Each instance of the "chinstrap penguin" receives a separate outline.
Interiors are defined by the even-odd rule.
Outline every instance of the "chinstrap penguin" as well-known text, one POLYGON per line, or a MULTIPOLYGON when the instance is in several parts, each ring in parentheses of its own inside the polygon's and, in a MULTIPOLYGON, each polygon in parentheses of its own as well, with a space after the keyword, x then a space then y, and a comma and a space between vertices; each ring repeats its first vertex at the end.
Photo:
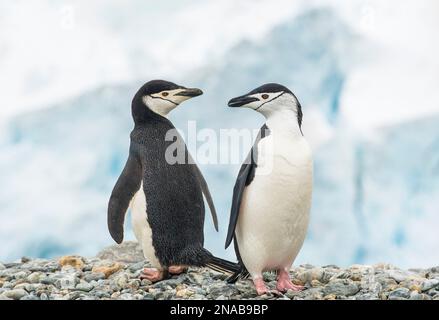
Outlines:
POLYGON ((229 107, 245 107, 258 111, 266 118, 266 122, 262 127, 250 153, 240 169, 234 188, 229 226, 226 242, 226 249, 234 239, 235 252, 242 268, 227 280, 232 283, 241 278, 247 278, 250 274, 259 295, 268 292, 261 274, 265 271, 277 271, 277 290, 283 292, 290 290, 300 290, 304 288, 292 283, 289 275, 289 271, 304 242, 308 226, 312 195, 313 166, 311 150, 302 133, 302 108, 296 96, 287 88, 279 84, 269 83, 257 88, 245 95, 231 99, 228 104, 229 107))
POLYGON ((143 269, 142 277, 155 282, 167 277, 168 273, 175 274, 181 273, 189 266, 207 266, 218 271, 236 272, 238 265, 213 256, 209 251, 203 248, 204 240, 203 230, 205 213, 203 193, 210 208, 216 230, 218 230, 216 213, 207 184, 201 172, 189 154, 186 145, 171 122, 166 118, 167 114, 185 100, 201 95, 202 91, 196 88, 187 88, 162 80, 152 80, 143 85, 135 95, 132 101, 132 114, 135 126, 130 136, 129 158, 112 192, 108 206, 108 228, 113 239, 118 243, 123 242, 125 216, 128 208, 131 207, 133 230, 138 241, 142 247, 145 258, 150 262, 152 267, 143 269), (179 146, 178 150, 183 150, 183 161, 170 164, 165 155, 171 143, 179 146), (164 137, 172 130, 175 139, 171 141, 164 137))

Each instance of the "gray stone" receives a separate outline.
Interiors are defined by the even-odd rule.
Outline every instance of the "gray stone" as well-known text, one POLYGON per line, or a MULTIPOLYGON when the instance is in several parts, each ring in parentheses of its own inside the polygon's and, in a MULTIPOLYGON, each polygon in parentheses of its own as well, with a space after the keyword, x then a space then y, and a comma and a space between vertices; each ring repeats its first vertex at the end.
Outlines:
POLYGON ((349 296, 354 295, 359 292, 359 287, 357 284, 350 280, 346 279, 337 279, 330 281, 323 289, 323 291, 324 295, 335 294, 333 295, 340 296, 349 296))
POLYGON ((59 289, 61 289, 65 290, 66 289, 71 289, 69 290, 75 289, 75 286, 79 283, 79 279, 75 274, 71 273, 72 274, 62 274, 58 275, 58 279, 55 282, 55 286, 59 289))
POLYGON ((28 284, 30 283, 20 283, 16 285, 15 284, 14 289, 25 289, 26 291, 26 286, 30 285, 28 284))
POLYGON ((393 270, 386 270, 387 275, 391 278, 398 282, 401 282, 408 278, 409 273, 405 271, 396 269, 391 269, 393 270))
POLYGON ((7 297, 11 299, 18 300, 29 294, 23 289, 12 289, 14 290, 7 291, 3 294, 7 297))
POLYGON ((421 290, 424 292, 434 288, 439 287, 439 279, 429 279, 425 281, 422 284, 421 290))
POLYGON ((410 295, 410 290, 406 288, 399 288, 389 293, 388 299, 391 300, 400 300, 401 298, 404 299, 408 299, 410 295))
POLYGON ((144 261, 140 261, 140 262, 135 263, 129 266, 128 271, 129 269, 129 271, 134 273, 134 272, 142 270, 144 267, 145 263, 144 261))
POLYGON ((119 296, 119 300, 133 300, 133 295, 128 293, 124 293, 119 296))
POLYGON ((49 300, 49 298, 47 294, 45 293, 41 293, 40 298, 40 300, 49 300))
POLYGON ((38 283, 46 276, 41 272, 34 272, 27 276, 27 281, 31 283, 38 283))
POLYGON ((58 280, 55 277, 51 276, 47 276, 45 277, 40 280, 42 284, 51 285, 56 284, 54 283, 58 280))
POLYGON ((217 284, 214 284, 209 287, 207 291, 208 295, 213 299, 217 299, 220 296, 230 297, 234 295, 239 294, 240 290, 239 292, 234 285, 232 285, 225 283, 221 283, 217 284))
POLYGON ((410 293, 409 301, 410 300, 431 300, 431 297, 429 295, 425 294, 418 293, 417 291, 414 291, 410 293))
POLYGON ((16 279, 24 279, 31 273, 28 271, 21 271, 16 273, 15 272, 14 277, 16 279))
POLYGON ((164 286, 162 287, 170 286, 168 287, 175 288, 177 285, 181 284, 184 280, 184 278, 182 277, 176 277, 178 278, 174 278, 168 279, 160 282, 158 282, 164 286))
POLYGON ((91 291, 94 287, 93 285, 85 281, 80 281, 76 286, 76 290, 84 291, 87 292, 91 291))
POLYGON ((146 292, 143 296, 143 300, 154 300, 154 295, 148 292, 146 292))
POLYGON ((105 275, 104 273, 90 272, 91 273, 86 273, 83 277, 86 282, 96 281, 100 280, 105 279, 105 275))
POLYGON ((26 295, 28 296, 24 296, 19 300, 40 300, 37 296, 33 295, 26 295))
POLYGON ((1 262, 0 265, 0 270, 5 270, 6 268, 1 262))
POLYGON ((4 294, 0 294, 0 301, 5 300, 14 300, 10 298, 9 298, 4 294))
POLYGON ((141 286, 148 286, 152 285, 152 282, 151 281, 146 279, 142 279, 141 282, 141 286))

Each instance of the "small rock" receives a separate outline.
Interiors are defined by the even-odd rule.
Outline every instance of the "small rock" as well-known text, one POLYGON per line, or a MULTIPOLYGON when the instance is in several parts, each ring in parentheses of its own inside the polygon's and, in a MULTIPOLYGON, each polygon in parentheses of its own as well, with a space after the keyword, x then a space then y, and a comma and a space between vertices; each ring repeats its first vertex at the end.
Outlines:
POLYGON ((140 261, 140 262, 135 263, 131 265, 130 266, 128 269, 129 271, 134 273, 135 272, 140 270, 144 268, 145 263, 144 261, 140 261))
POLYGON ((27 278, 27 280, 31 283, 38 283, 46 276, 43 273, 39 272, 32 272, 27 278))
POLYGON ((148 286, 152 285, 152 282, 150 280, 146 279, 142 279, 141 282, 141 286, 148 286))
POLYGON ((425 294, 418 293, 417 291, 414 291, 410 293, 409 301, 410 300, 431 300, 431 297, 429 295, 425 294))
POLYGON ((78 270, 82 270, 83 269, 85 264, 83 258, 78 256, 64 256, 59 259, 58 262, 61 266, 63 268, 70 266, 78 270))
POLYGON ((98 265, 93 267, 92 270, 92 272, 98 273, 102 273, 106 276, 104 277, 107 278, 118 271, 122 269, 123 267, 121 264, 117 263, 112 263, 110 264, 98 265))
POLYGON ((186 288, 178 290, 176 292, 176 297, 183 298, 187 298, 193 295, 194 293, 194 292, 186 288))
POLYGON ((40 298, 40 300, 49 300, 48 295, 45 293, 41 293, 40 298))
POLYGON ((75 289, 75 286, 79 283, 79 279, 76 275, 72 274, 66 274, 62 275, 59 275, 57 280, 55 282, 55 286, 60 289, 75 289))
POLYGON ((146 292, 145 294, 144 292, 143 299, 144 300, 154 300, 154 295, 148 292, 146 292))
POLYGON ((126 287, 128 283, 129 279, 128 275, 125 274, 125 273, 121 273, 123 274, 118 275, 113 278, 113 282, 119 289, 120 290, 126 287))
POLYGON ((386 271, 387 275, 391 278, 398 282, 398 283, 403 281, 408 278, 408 273, 404 271, 395 269, 394 270, 390 270, 386 271))
POLYGON ((388 296, 389 300, 396 300, 405 299, 409 298, 410 294, 410 290, 406 288, 399 288, 395 290, 394 290, 388 294, 390 295, 388 296))
POLYGON ((424 292, 437 287, 439 286, 439 279, 429 279, 422 283, 421 290, 424 292))
POLYGON ((7 297, 14 300, 18 300, 29 294, 23 289, 12 289, 14 290, 7 291, 3 294, 7 297))
POLYGON ((76 290, 77 290, 88 292, 90 291, 95 287, 89 283, 85 281, 81 280, 76 286, 76 290))
POLYGON ((28 271, 21 271, 16 273, 15 272, 14 277, 16 279, 24 279, 31 273, 28 271))
POLYGON ((40 300, 37 296, 33 295, 26 295, 28 296, 24 296, 19 300, 40 300))
POLYGON ((20 283, 16 285, 15 285, 14 289, 26 289, 26 287, 27 285, 28 287, 29 283, 20 283))
POLYGON ((5 270, 6 268, 1 262, 0 265, 0 270, 5 270))
POLYGON ((312 268, 298 274, 296 278, 300 282, 296 284, 298 284, 305 285, 303 284, 309 283, 314 280, 318 280, 320 283, 323 278, 324 274, 324 270, 320 268, 312 268))
POLYGON ((106 277, 104 273, 98 272, 92 272, 88 273, 83 277, 86 282, 99 281, 97 280, 105 279, 106 277))
POLYGON ((323 289, 324 294, 326 295, 333 294, 339 296, 350 296, 356 294, 359 290, 359 286, 352 281, 353 280, 343 279, 335 279, 328 283, 323 289))
POLYGON ((9 298, 4 294, 0 294, 0 301, 5 300, 14 300, 10 298, 9 298))

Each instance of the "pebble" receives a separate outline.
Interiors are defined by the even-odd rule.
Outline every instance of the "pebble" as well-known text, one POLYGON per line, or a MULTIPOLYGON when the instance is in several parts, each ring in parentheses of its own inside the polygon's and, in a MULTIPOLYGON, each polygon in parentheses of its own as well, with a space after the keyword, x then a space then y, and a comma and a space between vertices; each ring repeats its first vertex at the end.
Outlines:
POLYGON ((396 300, 405 299, 409 298, 410 294, 410 290, 407 288, 398 288, 398 289, 391 291, 388 296, 389 300, 396 300))
MULTIPOLYGON (((256 299, 261 300, 375 300, 379 299, 400 300, 439 300, 439 267, 403 270, 389 264, 379 264, 371 266, 356 265, 346 268, 331 265, 320 267, 308 264, 294 267, 290 273, 293 283, 306 286, 304 290, 299 292, 290 290, 283 294, 268 294, 258 297, 251 279, 240 280, 233 284, 225 283, 227 275, 204 268, 190 268, 187 272, 153 284, 148 279, 140 280, 139 275, 142 269, 149 265, 132 242, 127 246, 115 246, 94 258, 88 259, 77 256, 67 256, 57 259, 24 259, 15 263, 0 263, 0 300, 94 300, 98 299, 139 300, 162 300, 166 299, 203 300, 207 299, 218 300, 256 299), (129 250, 124 253, 119 250, 129 250)), ((264 273, 264 278, 269 289, 276 289, 276 273, 264 273)))
POLYGON ((106 278, 105 274, 100 272, 91 272, 89 273, 88 273, 83 277, 86 282, 96 281, 101 280, 106 278))
POLYGON ((354 295, 359 292, 359 287, 357 284, 350 280, 346 279, 335 279, 330 282, 324 287, 323 288, 323 293, 326 295, 330 294, 334 294, 338 296, 349 296, 354 295))
POLYGON ((76 286, 76 290, 84 291, 87 292, 91 291, 94 287, 93 285, 87 282, 82 280, 76 286))
POLYGON ((439 279, 429 279, 422 283, 421 289, 423 292, 434 288, 439 287, 439 279))
POLYGON ((8 298, 15 300, 18 300, 29 294, 23 289, 13 289, 9 291, 7 291, 3 294, 8 298))
POLYGON ((76 269, 81 270, 84 268, 85 262, 84 264, 84 260, 82 257, 74 256, 63 256, 65 257, 61 257, 58 261, 62 268, 67 267, 72 267, 76 269))

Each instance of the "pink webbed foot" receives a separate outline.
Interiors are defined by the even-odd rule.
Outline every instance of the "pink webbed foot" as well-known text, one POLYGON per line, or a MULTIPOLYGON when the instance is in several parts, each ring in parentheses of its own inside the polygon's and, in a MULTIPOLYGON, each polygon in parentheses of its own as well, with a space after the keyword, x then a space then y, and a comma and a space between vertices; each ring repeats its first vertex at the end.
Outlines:
POLYGON ((263 295, 269 292, 268 289, 265 284, 262 278, 262 277, 260 278, 255 278, 253 281, 253 282, 255 286, 256 292, 257 290, 257 295, 263 295))
POLYGON ((140 279, 146 279, 154 283, 160 281, 164 279, 164 271, 162 270, 158 270, 154 268, 144 268, 140 276, 140 279))
POLYGON ((185 266, 171 266, 168 268, 168 272, 173 275, 178 275, 183 273, 187 271, 189 269, 185 266))
POLYGON ((277 290, 281 292, 285 292, 289 290, 297 291, 301 291, 305 288, 302 286, 293 284, 290 279, 289 273, 287 271, 283 270, 279 270, 277 281, 277 287, 276 285, 277 290))

